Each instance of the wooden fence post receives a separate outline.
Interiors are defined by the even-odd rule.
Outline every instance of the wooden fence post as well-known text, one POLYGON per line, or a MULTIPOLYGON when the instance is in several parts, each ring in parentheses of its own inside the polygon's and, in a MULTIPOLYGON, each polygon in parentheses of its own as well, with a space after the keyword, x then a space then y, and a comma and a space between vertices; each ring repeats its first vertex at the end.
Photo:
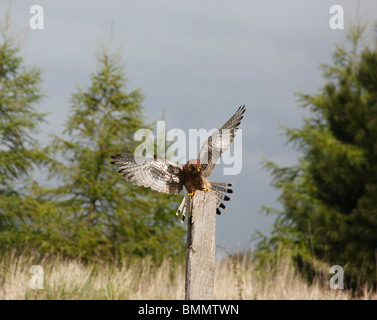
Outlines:
POLYGON ((193 198, 192 212, 188 216, 188 229, 187 238, 186 261, 185 296, 186 300, 213 300, 214 284, 215 250, 216 211, 216 195, 212 192, 196 191, 193 198))

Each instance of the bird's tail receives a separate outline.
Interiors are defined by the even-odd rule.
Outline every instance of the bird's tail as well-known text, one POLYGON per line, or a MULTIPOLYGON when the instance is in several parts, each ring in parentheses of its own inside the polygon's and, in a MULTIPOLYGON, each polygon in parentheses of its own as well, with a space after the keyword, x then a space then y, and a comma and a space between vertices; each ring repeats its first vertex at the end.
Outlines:
MULTIPOLYGON (((226 206, 221 202, 224 201, 228 201, 232 200, 226 195, 222 193, 233 193, 233 190, 225 187, 229 187, 233 185, 232 183, 212 182, 210 182, 212 190, 216 195, 217 199, 216 212, 218 215, 222 215, 221 214, 220 208, 224 210, 226 209, 226 206)), ((192 196, 186 194, 182 200, 182 201, 176 213, 176 215, 178 215, 182 214, 181 222, 184 222, 187 214, 188 216, 191 210, 192 200, 192 196)))
POLYGON ((226 207, 223 203, 222 201, 230 201, 231 199, 223 193, 233 193, 233 190, 225 187, 229 187, 234 185, 231 183, 214 182, 210 181, 211 187, 214 192, 215 192, 217 199, 217 207, 216 212, 218 215, 222 215, 221 214, 220 208, 224 210, 226 209, 226 207))

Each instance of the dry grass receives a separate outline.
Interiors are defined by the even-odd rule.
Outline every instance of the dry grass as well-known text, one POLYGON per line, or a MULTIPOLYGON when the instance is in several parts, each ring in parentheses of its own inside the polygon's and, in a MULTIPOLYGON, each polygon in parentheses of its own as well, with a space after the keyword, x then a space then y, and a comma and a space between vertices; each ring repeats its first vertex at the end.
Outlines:
MULTIPOLYGON (((30 268, 37 260, 25 256, 17 257, 13 255, 7 259, 3 259, 0 263, 0 299, 184 299, 184 265, 177 266, 169 261, 165 261, 157 268, 149 259, 125 263, 118 267, 107 265, 101 266, 92 264, 88 266, 78 261, 69 261, 58 258, 52 261, 44 260, 38 262, 44 269, 44 289, 32 290, 29 285, 31 277, 30 268)), ((293 267, 286 259, 282 259, 277 265, 266 266, 263 271, 247 258, 236 261, 228 258, 217 263, 215 274, 215 299, 351 299, 350 293, 344 290, 330 290, 328 281, 317 279, 311 287, 295 272, 293 267)), ((362 299, 376 299, 376 296, 365 290, 362 299)))

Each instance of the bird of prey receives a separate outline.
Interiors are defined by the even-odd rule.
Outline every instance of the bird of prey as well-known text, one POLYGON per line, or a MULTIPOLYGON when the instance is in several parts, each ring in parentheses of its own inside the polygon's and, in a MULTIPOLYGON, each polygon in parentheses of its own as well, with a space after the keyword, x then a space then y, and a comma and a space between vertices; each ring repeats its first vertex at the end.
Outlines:
POLYGON ((217 205, 216 214, 221 214, 220 208, 227 209, 221 201, 228 201, 231 199, 223 193, 233 193, 232 189, 226 188, 234 185, 231 183, 211 182, 205 178, 210 176, 214 168, 222 153, 228 149, 233 141, 246 109, 242 105, 225 124, 209 137, 202 147, 199 154, 198 158, 190 160, 183 166, 175 163, 156 155, 152 158, 137 156, 129 154, 119 154, 112 156, 111 164, 117 166, 118 173, 126 180, 131 182, 135 185, 149 187, 157 191, 170 194, 177 194, 185 187, 188 193, 186 194, 177 211, 177 215, 182 214, 182 222, 185 219, 186 213, 190 214, 191 206, 191 199, 196 190, 211 191, 215 192, 217 199, 217 205))

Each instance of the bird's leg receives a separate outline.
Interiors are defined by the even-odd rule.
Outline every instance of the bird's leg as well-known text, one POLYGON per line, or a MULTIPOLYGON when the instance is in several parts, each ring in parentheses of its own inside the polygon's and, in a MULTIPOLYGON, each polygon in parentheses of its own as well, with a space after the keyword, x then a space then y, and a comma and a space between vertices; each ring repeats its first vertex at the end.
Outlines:
POLYGON ((187 195, 185 195, 184 198, 185 203, 184 205, 184 209, 183 209, 181 222, 183 223, 185 219, 187 213, 190 217, 191 215, 191 196, 187 195))
POLYGON ((211 189, 203 188, 202 191, 214 191, 211 189))
POLYGON ((176 215, 178 215, 182 212, 184 211, 185 205, 185 199, 186 201, 185 197, 184 197, 176 213, 176 215))
POLYGON ((192 192, 187 194, 187 196, 185 196, 186 200, 186 206, 185 204, 186 212, 190 218, 191 223, 193 223, 192 210, 192 199, 195 193, 195 191, 192 192))

